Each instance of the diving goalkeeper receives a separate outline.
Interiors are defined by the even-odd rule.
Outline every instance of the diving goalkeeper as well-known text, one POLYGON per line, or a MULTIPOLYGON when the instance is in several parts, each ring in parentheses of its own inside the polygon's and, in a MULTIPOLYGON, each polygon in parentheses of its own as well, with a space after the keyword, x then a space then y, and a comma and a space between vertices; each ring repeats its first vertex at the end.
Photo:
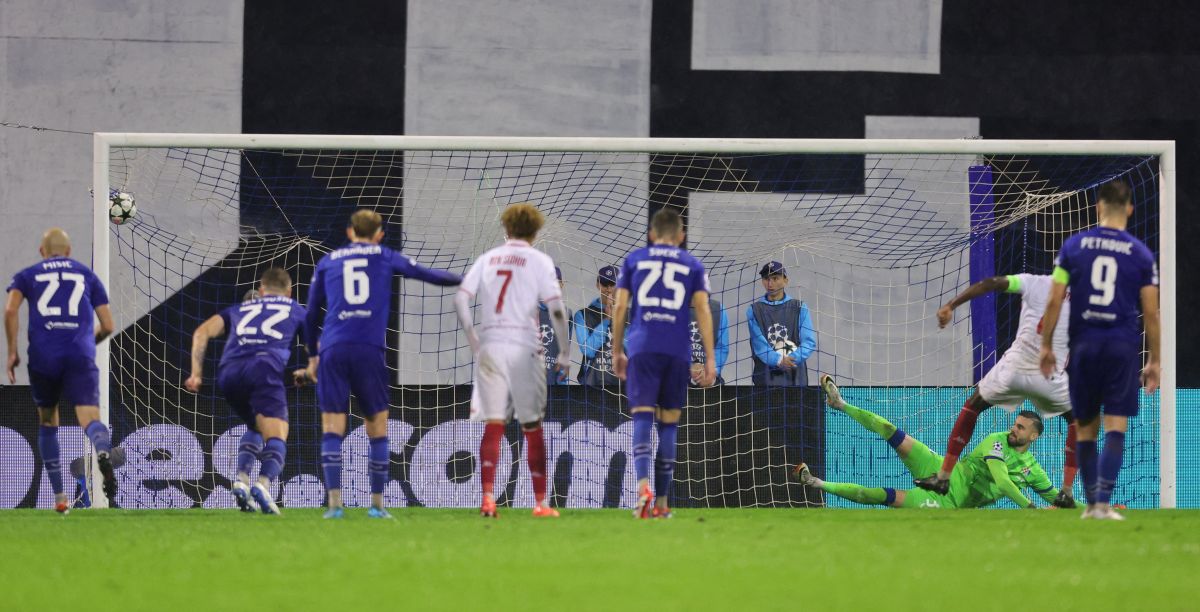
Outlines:
MULTIPOLYGON (((865 487, 857 484, 826 482, 812 475, 807 466, 802 463, 794 471, 802 483, 848 500, 863 504, 910 508, 975 508, 989 506, 1005 496, 1022 508, 1036 508, 1035 504, 1021 492, 1028 486, 1049 504, 1059 493, 1028 448, 1043 432, 1043 423, 1038 412, 1022 411, 1009 431, 990 434, 952 470, 948 493, 942 494, 920 489, 904 490, 865 487)), ((822 376, 820 381, 830 407, 841 411, 888 442, 914 477, 921 478, 936 473, 941 465, 942 457, 880 416, 847 403, 842 399, 838 388, 827 374, 822 376)))

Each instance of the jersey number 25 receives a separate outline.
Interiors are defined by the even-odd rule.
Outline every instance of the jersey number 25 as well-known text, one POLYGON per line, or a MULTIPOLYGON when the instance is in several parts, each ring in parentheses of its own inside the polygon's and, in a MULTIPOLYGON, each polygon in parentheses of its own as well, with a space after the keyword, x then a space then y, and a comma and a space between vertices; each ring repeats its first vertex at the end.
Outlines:
POLYGON ((639 285, 637 296, 637 304, 646 307, 660 307, 671 310, 679 310, 683 305, 686 293, 686 286, 676 278, 677 275, 688 276, 690 269, 683 264, 653 260, 638 261, 637 270, 646 270, 647 274, 639 285), (664 287, 673 293, 669 298, 657 298, 649 295, 650 290, 661 280, 664 287))

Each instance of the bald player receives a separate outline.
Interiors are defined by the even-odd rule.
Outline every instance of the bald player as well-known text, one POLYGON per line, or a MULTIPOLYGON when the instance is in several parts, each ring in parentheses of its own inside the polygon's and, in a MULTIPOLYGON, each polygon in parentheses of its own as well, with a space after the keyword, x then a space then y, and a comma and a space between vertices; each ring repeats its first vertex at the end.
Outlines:
POLYGON ((17 273, 7 289, 8 297, 5 312, 5 330, 8 348, 7 371, 10 383, 16 383, 15 369, 20 365, 17 343, 20 306, 27 297, 30 301, 28 340, 28 371, 34 402, 38 408, 40 421, 38 448, 55 496, 55 510, 65 515, 70 508, 63 488, 59 442, 57 432, 59 423, 58 406, 60 400, 74 406, 79 424, 84 429, 98 456, 98 464, 103 477, 103 489, 110 502, 115 498, 117 484, 110 455, 112 448, 110 431, 99 419, 99 372, 97 367, 95 346, 112 334, 114 327, 106 291, 101 282, 87 266, 70 258, 71 248, 69 236, 60 228, 51 228, 43 235, 39 251, 42 261, 17 273), (95 330, 94 317, 99 319, 100 327, 95 330))

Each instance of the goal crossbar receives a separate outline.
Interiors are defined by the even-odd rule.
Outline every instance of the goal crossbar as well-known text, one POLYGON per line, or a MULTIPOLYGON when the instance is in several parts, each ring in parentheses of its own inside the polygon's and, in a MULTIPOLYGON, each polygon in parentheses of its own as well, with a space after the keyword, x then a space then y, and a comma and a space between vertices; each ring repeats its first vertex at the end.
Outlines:
MULTIPOLYGON (((1002 140, 962 139, 822 139, 513 137, 238 134, 160 133, 107 133, 94 133, 93 197, 94 201, 92 263, 98 278, 107 285, 110 280, 110 234, 107 205, 110 182, 109 152, 113 147, 169 148, 393 150, 459 151, 628 152, 634 153, 823 154, 1066 155, 1126 155, 1159 157, 1160 307, 1162 327, 1169 331, 1162 336, 1162 379, 1160 405, 1160 506, 1168 509, 1176 506, 1176 347, 1177 283, 1175 142, 1159 140, 1002 140)), ((109 425, 109 349, 107 341, 96 348, 100 371, 101 420, 109 425)), ((94 489, 92 499, 100 506, 107 502, 94 489)), ((93 463, 92 488, 99 484, 98 472, 93 463)))

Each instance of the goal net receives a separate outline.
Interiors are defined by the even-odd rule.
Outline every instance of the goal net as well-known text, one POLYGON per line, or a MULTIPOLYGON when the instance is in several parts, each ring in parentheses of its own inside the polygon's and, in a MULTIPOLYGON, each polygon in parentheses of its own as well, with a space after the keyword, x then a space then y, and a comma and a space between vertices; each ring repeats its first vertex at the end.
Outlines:
MULTIPOLYGON (((611 379, 602 316, 588 309, 599 296, 598 271, 646 243, 647 217, 661 207, 676 207, 687 219, 687 246, 706 266, 718 307, 720 387, 692 390, 681 430, 674 506, 795 506, 839 503, 790 479, 791 466, 805 460, 823 479, 908 488, 911 477, 886 444, 841 414, 827 410, 816 384, 818 372, 832 373, 852 402, 886 417, 939 453, 971 387, 1013 340, 1020 299, 1000 294, 958 309, 951 327, 938 329, 935 311, 973 281, 996 274, 1047 273, 1064 238, 1095 223, 1096 186, 1117 177, 1132 185, 1136 210, 1130 230, 1159 254, 1160 224, 1173 187, 1161 161, 1170 143, 1051 143, 1003 141, 772 141, 504 139, 97 134, 96 194, 117 190, 134 195, 138 215, 118 227, 97 210, 94 263, 108 281, 119 332, 102 352, 107 417, 126 456, 117 503, 127 508, 228 507, 241 424, 211 385, 221 350, 210 348, 204 389, 196 396, 185 391, 192 332, 200 322, 241 299, 268 266, 284 267, 294 279, 297 299, 306 300, 315 262, 345 241, 345 225, 352 211, 365 206, 385 216, 385 243, 427 266, 462 273, 480 253, 504 240, 498 214, 512 202, 533 201, 548 218, 536 244, 561 266, 566 304, 580 315, 573 330, 570 381, 550 388, 546 427, 552 502, 569 507, 629 506, 635 498, 630 424, 623 386, 611 379), (757 386, 748 311, 764 294, 758 270, 772 260, 786 267, 788 293, 810 317, 815 346, 800 367, 800 387, 757 386), (579 384, 584 360, 596 375, 579 384)), ((388 505, 475 506, 480 492, 477 453, 483 425, 468 421, 472 357, 453 312, 453 291, 397 278, 386 353, 392 371, 388 505)), ((1114 499, 1133 507, 1172 505, 1159 494, 1173 487, 1174 450, 1159 437, 1173 426, 1173 387, 1144 399, 1127 441, 1125 465, 1114 499)), ((319 506, 325 501, 319 466, 320 416, 311 389, 289 389, 291 435, 277 497, 287 507, 319 506)), ((355 406, 344 450, 344 494, 347 505, 365 505, 370 496, 365 433, 355 406)), ((523 441, 513 425, 497 472, 501 504, 532 505, 523 441)), ((1060 481, 1065 424, 1052 421, 1033 449, 1056 483, 1060 481)), ((805 351, 804 332, 775 321, 765 330, 770 351, 805 351)), ((1006 413, 994 409, 981 417, 975 440, 1012 422, 1006 413)), ((1162 256, 1163 283, 1173 283, 1173 257, 1162 256)), ((1174 311, 1173 293, 1164 288, 1164 315, 1174 311)), ((297 345, 291 364, 305 359, 297 345)))

